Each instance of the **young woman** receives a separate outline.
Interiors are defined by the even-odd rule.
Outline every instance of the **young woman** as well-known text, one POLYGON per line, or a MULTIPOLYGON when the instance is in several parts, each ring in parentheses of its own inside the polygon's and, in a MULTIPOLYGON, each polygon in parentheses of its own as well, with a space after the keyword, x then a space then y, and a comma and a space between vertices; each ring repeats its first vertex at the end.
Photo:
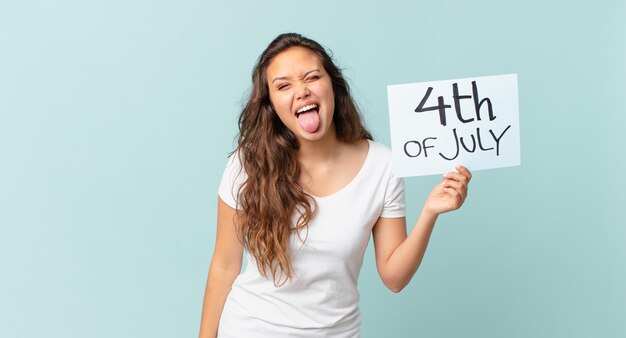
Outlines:
POLYGON ((407 285, 420 264, 438 215, 459 208, 465 200, 471 175, 466 168, 459 166, 457 172, 448 174, 431 192, 411 233, 407 237, 403 180, 393 175, 389 148, 373 141, 364 126, 342 74, 321 45, 298 34, 284 34, 277 37, 261 55, 253 71, 250 97, 240 116, 238 145, 229 160, 219 188, 217 238, 208 276, 200 329, 200 338, 215 337, 360 337, 360 332, 357 281, 370 232, 374 240, 377 270, 384 284, 393 292, 399 292, 407 285), (240 274, 244 248, 248 259, 247 269, 240 274))

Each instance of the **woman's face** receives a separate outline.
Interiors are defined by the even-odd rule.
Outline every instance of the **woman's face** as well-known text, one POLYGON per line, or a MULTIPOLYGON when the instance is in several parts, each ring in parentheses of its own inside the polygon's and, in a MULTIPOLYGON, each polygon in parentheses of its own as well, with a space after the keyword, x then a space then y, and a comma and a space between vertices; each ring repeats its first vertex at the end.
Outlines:
POLYGON ((275 56, 267 68, 267 76, 270 100, 281 121, 289 128, 300 141, 316 141, 328 137, 336 137, 333 121, 334 107, 334 95, 330 76, 326 72, 318 56, 308 49, 300 47, 292 47, 275 56))

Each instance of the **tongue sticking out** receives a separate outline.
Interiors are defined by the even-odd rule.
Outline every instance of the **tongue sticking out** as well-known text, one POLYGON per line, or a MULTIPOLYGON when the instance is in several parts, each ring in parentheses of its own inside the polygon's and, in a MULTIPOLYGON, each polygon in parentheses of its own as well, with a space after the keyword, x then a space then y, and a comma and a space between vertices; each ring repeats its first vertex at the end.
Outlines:
POLYGON ((299 114, 298 121, 301 127, 306 131, 310 133, 317 131, 320 122, 318 113, 315 109, 314 110, 299 114))

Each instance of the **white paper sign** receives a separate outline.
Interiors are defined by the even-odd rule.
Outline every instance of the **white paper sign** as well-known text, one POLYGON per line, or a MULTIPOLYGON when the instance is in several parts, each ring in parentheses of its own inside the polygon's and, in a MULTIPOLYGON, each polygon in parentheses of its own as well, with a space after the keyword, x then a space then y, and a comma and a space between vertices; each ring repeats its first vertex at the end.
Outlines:
POLYGON ((437 174, 454 171, 454 165, 463 165, 472 171, 476 170, 505 167, 520 165, 520 141, 518 103, 517 74, 503 75, 387 86, 394 169, 396 175, 402 177, 437 174))

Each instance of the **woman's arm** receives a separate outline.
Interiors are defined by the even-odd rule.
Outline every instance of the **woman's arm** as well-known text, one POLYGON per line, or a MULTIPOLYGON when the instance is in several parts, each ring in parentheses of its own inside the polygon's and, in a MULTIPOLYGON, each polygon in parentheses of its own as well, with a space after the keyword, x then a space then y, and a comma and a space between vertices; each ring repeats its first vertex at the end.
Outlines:
POLYGON ((406 232, 406 218, 379 218, 373 229, 373 236, 375 248, 377 269, 385 285, 393 292, 399 292, 408 284, 418 268, 422 260, 438 215, 460 208, 467 195, 467 187, 472 175, 464 166, 457 167, 458 173, 446 173, 444 180, 437 185, 431 192, 415 225, 408 236, 406 232))
POLYGON ((225 301, 235 279, 239 274, 241 269, 243 252, 243 246, 237 237, 234 223, 234 219, 236 211, 225 203, 218 196, 218 219, 216 243, 208 274, 202 311, 199 338, 215 338, 217 334, 217 330, 219 321, 225 301))

